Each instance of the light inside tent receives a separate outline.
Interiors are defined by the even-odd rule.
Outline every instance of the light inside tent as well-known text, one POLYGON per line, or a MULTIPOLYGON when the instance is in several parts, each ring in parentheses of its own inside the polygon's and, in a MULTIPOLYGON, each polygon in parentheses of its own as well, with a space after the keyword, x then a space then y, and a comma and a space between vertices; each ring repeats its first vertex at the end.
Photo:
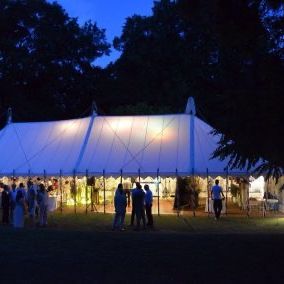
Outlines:
POLYGON ((77 121, 69 120, 68 121, 64 121, 59 124, 58 125, 56 130, 62 135, 65 136, 74 136, 74 135, 78 129, 78 123, 77 121))
POLYGON ((133 119, 131 118, 126 117, 123 117, 113 120, 110 121, 109 124, 113 131, 115 131, 119 129, 121 131, 125 130, 127 131, 131 128, 132 122, 133 119))
POLYGON ((107 126, 108 126, 105 131, 110 137, 114 134, 121 137, 121 138, 126 135, 129 135, 129 133, 133 132, 131 135, 136 135, 132 134, 136 132, 141 132, 143 135, 139 136, 141 141, 146 139, 146 143, 160 143, 161 140, 166 141, 170 141, 176 138, 175 133, 176 135, 176 130, 170 122, 172 121, 165 121, 160 117, 155 117, 150 120, 146 117, 142 117, 136 116, 138 117, 112 117, 104 120, 107 126))

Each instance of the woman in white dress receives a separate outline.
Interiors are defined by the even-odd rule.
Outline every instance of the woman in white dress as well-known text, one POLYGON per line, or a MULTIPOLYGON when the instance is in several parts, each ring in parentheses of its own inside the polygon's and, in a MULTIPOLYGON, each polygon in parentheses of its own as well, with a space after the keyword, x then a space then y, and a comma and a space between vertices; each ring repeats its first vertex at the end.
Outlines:
POLYGON ((18 190, 16 194, 16 200, 14 212, 14 220, 13 224, 15 228, 23 228, 24 226, 24 222, 25 204, 25 200, 23 192, 20 190, 18 190))
POLYGON ((37 195, 37 200, 39 207, 40 211, 39 218, 39 224, 41 227, 45 227, 47 224, 48 205, 48 194, 43 184, 40 184, 39 189, 39 191, 37 195))

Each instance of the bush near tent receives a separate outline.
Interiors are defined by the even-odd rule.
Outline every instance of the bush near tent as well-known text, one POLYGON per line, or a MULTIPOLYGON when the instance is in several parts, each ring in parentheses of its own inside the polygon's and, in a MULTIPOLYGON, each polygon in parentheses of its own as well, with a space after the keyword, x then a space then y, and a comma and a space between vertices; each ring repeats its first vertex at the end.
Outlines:
POLYGON ((239 186, 238 186, 234 184, 232 184, 231 187, 231 193, 232 197, 233 197, 237 198, 240 194, 240 190, 239 186))
POLYGON ((177 209, 181 207, 184 209, 188 208, 189 209, 193 209, 198 207, 199 205, 199 194, 200 192, 198 180, 196 177, 187 177, 183 178, 178 176, 177 181, 177 186, 174 204, 174 209, 177 209))

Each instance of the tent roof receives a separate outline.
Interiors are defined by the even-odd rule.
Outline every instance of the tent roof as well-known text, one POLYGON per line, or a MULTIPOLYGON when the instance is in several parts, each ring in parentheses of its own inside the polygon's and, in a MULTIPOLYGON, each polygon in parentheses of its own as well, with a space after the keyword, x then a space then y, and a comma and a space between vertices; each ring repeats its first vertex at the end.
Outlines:
MULTIPOLYGON (((8 124, 0 132, 0 175, 59 175, 60 171, 62 175, 85 174, 87 170, 89 175, 121 175, 137 176, 139 171, 141 175, 157 175, 157 171, 161 175, 189 175, 193 173, 197 175, 206 175, 207 169, 210 175, 222 175, 226 174, 227 161, 221 161, 209 158, 216 147, 219 137, 211 135, 212 127, 198 118, 189 114, 172 114, 170 115, 116 116, 92 116, 80 119, 46 122, 12 123, 8 124)), ((247 172, 236 171, 229 174, 243 174, 247 172)))

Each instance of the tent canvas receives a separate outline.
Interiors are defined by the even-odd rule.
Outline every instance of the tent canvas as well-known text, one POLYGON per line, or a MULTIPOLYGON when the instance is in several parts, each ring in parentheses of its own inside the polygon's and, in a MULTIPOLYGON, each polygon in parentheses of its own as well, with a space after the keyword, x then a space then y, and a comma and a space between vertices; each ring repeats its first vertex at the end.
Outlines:
MULTIPOLYGON (((150 175, 155 177, 158 173, 165 176, 182 175, 206 175, 207 171, 212 175, 222 175, 226 174, 227 161, 220 161, 216 159, 210 159, 212 153, 216 147, 220 137, 211 135, 212 128, 207 124, 192 114, 149 115, 137 116, 99 116, 95 114, 89 117, 69 120, 45 122, 9 123, 0 131, 0 176, 19 175, 23 176, 32 175, 59 175, 60 171, 64 175, 85 174, 87 170, 90 175, 100 175, 104 172, 106 176, 118 176, 122 173, 126 176, 137 176, 139 171, 142 176, 150 175)), ((247 172, 238 170, 230 171, 230 175, 243 174, 247 172)))

